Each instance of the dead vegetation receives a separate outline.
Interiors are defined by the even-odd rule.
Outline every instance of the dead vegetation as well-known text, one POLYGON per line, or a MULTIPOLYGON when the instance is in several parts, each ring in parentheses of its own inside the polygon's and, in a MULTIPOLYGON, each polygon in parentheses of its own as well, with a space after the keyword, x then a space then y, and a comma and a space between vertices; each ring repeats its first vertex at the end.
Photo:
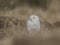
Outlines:
MULTIPOLYGON (((9 6, 8 4, 5 8, 2 4, 3 8, 1 7, 3 10, 0 10, 0 19, 3 19, 1 20, 0 21, 0 32, 4 32, 0 34, 0 39, 2 39, 4 40, 0 40, 1 42, 1 44, 0 45, 60 45, 59 41, 60 43, 60 14, 58 9, 59 9, 58 7, 55 11, 55 8, 47 8, 49 9, 45 10, 44 9, 39 7, 39 8, 34 6, 32 7, 27 5, 23 6, 16 6, 17 5, 20 3, 16 3, 19 1, 16 2, 16 0, 14 1, 15 0, 10 0, 14 2, 12 2, 12 5, 10 5, 10 1, 9 1, 9 6), (35 35, 33 36, 29 35, 26 28, 27 28, 26 25, 27 17, 32 14, 37 14, 40 18, 41 23, 41 27, 40 32, 39 32, 35 35), (10 7, 14 8, 11 10, 9 10, 9 8, 12 9, 10 7), (7 37, 5 39, 5 36, 9 36, 7 37), (5 23, 6 20, 6 25, 5 23), (16 7, 14 7, 15 5, 16 7), (5 29, 4 27, 5 25, 5 29), (2 31, 1 29, 2 27, 2 31), (13 23, 10 23, 11 22, 13 23)), ((4 1, 3 3, 5 3, 4 1)), ((54 7, 53 5, 52 7, 54 7)))

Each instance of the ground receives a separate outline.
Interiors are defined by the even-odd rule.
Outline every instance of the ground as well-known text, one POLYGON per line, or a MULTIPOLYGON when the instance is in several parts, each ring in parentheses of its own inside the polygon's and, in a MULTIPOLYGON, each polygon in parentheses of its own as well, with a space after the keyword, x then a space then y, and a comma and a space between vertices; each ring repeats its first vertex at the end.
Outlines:
MULTIPOLYGON (((59 13, 55 12, 52 11, 52 12, 48 10, 45 10, 45 11, 40 8, 34 8, 36 7, 31 8, 33 7, 23 6, 25 7, 18 7, 12 10, 7 11, 9 10, 5 11, 0 11, 0 15, 2 16, 13 17, 17 18, 19 20, 20 24, 18 27, 18 29, 14 30, 12 30, 13 32, 15 33, 11 35, 10 34, 12 33, 7 34, 10 36, 3 39, 2 41, 1 39, 1 44, 0 45, 60 45, 59 41, 60 43, 60 19, 59 21, 60 17, 59 13), (41 25, 41 29, 40 30, 37 34, 33 35, 33 36, 28 34, 26 27, 26 22, 29 15, 32 15, 30 14, 35 14, 39 16, 41 23, 40 21, 41 25), (13 42, 13 43, 12 44, 12 42, 13 42)), ((7 32, 6 31, 6 33, 7 33, 7 32)), ((10 30, 10 31, 11 31, 11 30, 10 30)))

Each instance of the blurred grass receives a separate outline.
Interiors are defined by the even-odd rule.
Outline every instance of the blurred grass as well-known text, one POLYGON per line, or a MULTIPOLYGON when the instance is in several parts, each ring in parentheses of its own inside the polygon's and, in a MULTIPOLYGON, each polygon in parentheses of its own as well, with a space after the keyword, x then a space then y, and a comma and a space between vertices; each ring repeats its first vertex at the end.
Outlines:
MULTIPOLYGON (((16 36, 16 38, 23 37, 23 38, 19 39, 19 40, 26 41, 22 39, 26 39, 27 38, 27 39, 30 39, 30 38, 28 38, 29 34, 27 33, 27 29, 26 29, 26 21, 27 21, 28 16, 30 16, 31 14, 35 14, 38 15, 40 17, 40 21, 41 21, 41 29, 40 29, 40 32, 39 31, 37 35, 31 36, 31 40, 34 44, 33 45, 35 45, 37 44, 40 45, 41 44, 40 42, 40 39, 42 41, 42 45, 45 45, 46 44, 46 45, 50 45, 51 44, 52 45, 58 44, 56 42, 54 42, 54 39, 56 41, 57 40, 58 43, 59 43, 59 40, 60 40, 60 27, 59 27, 60 23, 59 23, 59 25, 57 23, 60 22, 60 13, 59 12, 56 12, 56 10, 53 8, 52 11, 48 9, 46 10, 43 9, 43 7, 45 7, 46 4, 41 2, 42 4, 41 4, 42 6, 38 7, 36 6, 36 4, 35 5, 33 4, 33 6, 31 6, 27 3, 28 5, 26 5, 26 3, 22 3, 22 2, 25 2, 22 0, 21 5, 20 2, 21 0, 10 0, 8 1, 8 0, 0 0, 1 4, 0 4, 0 8, 1 10, 0 10, 0 16, 16 17, 15 18, 18 18, 20 21, 21 24, 18 28, 19 31, 18 32, 15 32, 15 35, 14 36, 16 36), (43 4, 45 4, 44 6, 43 4), (25 35, 26 37, 24 37, 25 35), (5 1, 7 1, 5 2, 5 1), (40 7, 42 7, 40 8, 40 7), (58 26, 56 27, 56 26, 58 26), (18 33, 18 32, 20 32, 18 33), (50 40, 50 39, 52 39, 50 40), (36 41, 34 42, 34 41, 36 41), (11 2, 12 1, 12 2, 11 2), (20 29, 19 29, 20 28, 20 29), (17 36, 16 36, 17 35, 17 36), (26 36, 27 35, 27 36, 26 36), (59 40, 58 40, 59 39, 59 40), (52 41, 53 40, 53 41, 52 41), (51 42, 52 41, 52 42, 51 42), (43 44, 44 43, 44 44, 43 44), (53 44, 54 43, 54 44, 53 44)), ((8 45, 6 44, 7 41, 5 41, 5 43, 3 44, 8 45)), ((13 31, 15 31, 14 29, 13 31)), ((36 3, 34 2, 34 3, 36 3)), ((10 33, 12 33, 10 32, 10 33)), ((42 1, 42 0, 41 0, 42 1)), ((28 1, 27 2, 28 2, 28 1)), ((32 5, 32 4, 31 4, 32 5)), ((46 9, 46 8, 45 9, 46 9)), ((11 31, 11 30, 10 30, 11 31)), ((17 30, 16 30, 17 31, 17 30)), ((9 32, 9 31, 8 32, 9 32)), ((7 32, 6 32, 7 33, 7 32)), ((9 35, 9 34, 8 35, 9 35)), ((15 38, 15 37, 14 37, 15 38)), ((3 42, 4 42, 4 41, 3 42)), ((20 42, 21 42, 21 41, 20 42)), ((23 43, 23 42, 22 42, 23 43)))
POLYGON ((28 5, 32 7, 41 7, 45 9, 47 8, 47 1, 45 0, 0 0, 0 10, 10 10, 15 8, 19 6, 23 6, 28 5))

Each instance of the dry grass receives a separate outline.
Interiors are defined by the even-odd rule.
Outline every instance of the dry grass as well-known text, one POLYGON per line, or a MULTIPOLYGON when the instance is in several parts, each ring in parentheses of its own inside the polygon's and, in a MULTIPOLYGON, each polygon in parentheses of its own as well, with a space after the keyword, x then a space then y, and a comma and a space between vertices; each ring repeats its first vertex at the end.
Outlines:
MULTIPOLYGON (((14 9, 14 10, 10 10, 10 11, 0 11, 0 14, 1 16, 14 17, 19 19, 20 25, 18 27, 17 30, 13 30, 14 31, 14 35, 10 37, 9 37, 1 41, 2 42, 2 44, 0 44, 0 45, 60 45, 59 41, 60 42, 60 26, 59 25, 60 25, 59 21, 60 22, 59 19, 60 19, 59 13, 56 13, 56 14, 55 13, 52 13, 48 10, 47 11, 43 11, 42 9, 39 8, 36 8, 34 7, 32 8, 32 7, 26 7, 25 5, 24 7, 19 7, 14 9), (27 21, 27 18, 30 15, 34 13, 34 14, 37 14, 40 17, 40 20, 41 20, 41 29, 40 29, 40 32, 37 33, 37 34, 35 34, 34 36, 32 36, 28 34, 27 29, 26 29, 26 21, 27 21), (58 23, 59 23, 59 24, 58 23), (13 42, 13 43, 12 43, 13 42)), ((8 34, 9 35, 9 34, 8 34)))

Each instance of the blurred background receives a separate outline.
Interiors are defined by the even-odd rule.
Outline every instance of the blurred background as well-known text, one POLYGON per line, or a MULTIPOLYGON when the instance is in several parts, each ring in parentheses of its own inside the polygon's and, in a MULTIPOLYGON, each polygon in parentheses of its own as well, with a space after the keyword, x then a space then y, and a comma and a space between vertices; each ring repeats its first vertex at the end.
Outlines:
POLYGON ((20 6, 26 6, 35 7, 39 8, 40 7, 44 9, 47 9, 47 4, 51 2, 47 0, 0 0, 0 9, 3 10, 4 10, 6 7, 8 11, 8 9, 13 9, 20 6))
POLYGON ((43 8, 45 10, 49 8, 50 6, 50 4, 53 8, 54 6, 51 5, 55 5, 55 6, 59 5, 60 0, 59 2, 59 0, 54 1, 56 0, 0 0, 0 10, 5 10, 7 7, 7 10, 11 9, 9 10, 14 9, 17 7, 24 6, 34 7, 41 8, 43 8), (57 3, 58 4, 56 4, 56 3, 57 3))
MULTIPOLYGON (((9 20, 9 22, 14 22, 9 19, 11 19, 15 21, 15 24, 16 22, 18 26, 14 25, 16 26, 11 28, 12 29, 7 29, 7 32, 6 29, 2 29, 5 31, 1 34, 0 35, 0 39, 1 37, 0 41, 0 45, 60 45, 60 0, 0 0, 0 16, 4 16, 2 17, 3 21, 0 21, 0 23, 1 23, 5 21, 5 20, 9 20), (39 23, 41 23, 41 27, 40 32, 39 32, 36 34, 32 36, 31 35, 29 36, 27 32, 27 28, 26 30, 27 26, 26 28, 26 23, 28 16, 32 15, 30 14, 35 14, 39 16, 41 22, 39 23), (6 33, 8 36, 5 38, 6 33), (17 23, 18 22, 20 23, 17 23), (4 36, 1 36, 2 35, 4 36)), ((0 24, 0 28, 3 24, 5 23, 1 24, 0 24)), ((12 23, 11 25, 13 25, 12 23)))

